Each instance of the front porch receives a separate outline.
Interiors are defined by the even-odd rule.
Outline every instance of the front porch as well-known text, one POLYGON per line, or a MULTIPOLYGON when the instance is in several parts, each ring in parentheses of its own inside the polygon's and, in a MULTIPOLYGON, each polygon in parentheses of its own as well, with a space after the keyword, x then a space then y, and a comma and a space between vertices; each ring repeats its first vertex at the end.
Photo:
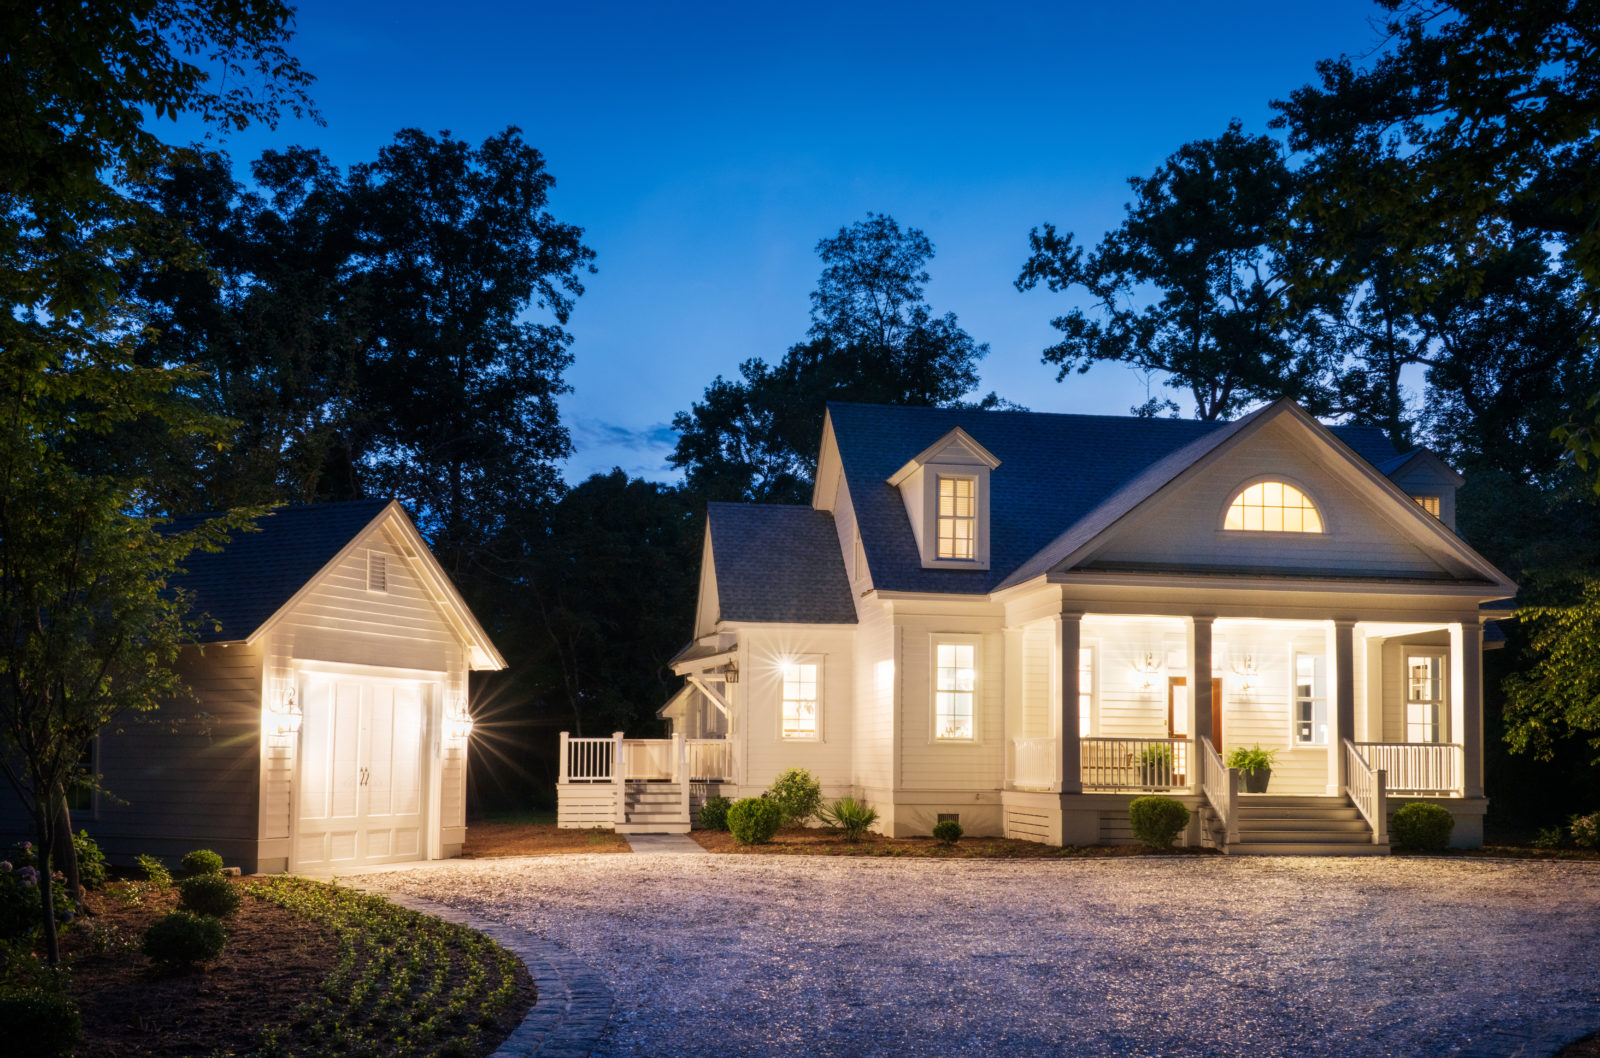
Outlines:
POLYGON ((704 800, 736 782, 734 743, 726 739, 690 739, 677 734, 668 739, 627 739, 621 731, 607 738, 575 738, 562 731, 559 754, 558 801, 558 827, 569 829, 605 828, 625 834, 658 833, 689 833, 695 814, 704 800))

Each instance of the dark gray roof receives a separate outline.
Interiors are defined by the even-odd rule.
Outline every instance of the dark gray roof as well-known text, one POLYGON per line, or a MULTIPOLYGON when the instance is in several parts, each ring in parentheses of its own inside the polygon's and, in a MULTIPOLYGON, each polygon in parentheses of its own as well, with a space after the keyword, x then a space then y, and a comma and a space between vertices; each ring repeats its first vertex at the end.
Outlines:
MULTIPOLYGON (((214 553, 195 552, 184 563, 186 570, 172 582, 193 596, 193 611, 220 623, 220 629, 211 629, 209 620, 198 638, 204 643, 246 639, 274 614, 386 508, 389 500, 365 500, 279 508, 256 520, 257 531, 235 533, 222 550, 214 553)), ((182 530, 214 515, 196 515, 173 520, 172 530, 182 530)))
POLYGON ((832 513, 805 506, 713 503, 708 505, 708 520, 720 613, 722 620, 773 623, 855 623, 856 615, 832 513))
MULTIPOLYGON (((1212 433, 1233 428, 1227 423, 1185 420, 831 403, 828 408, 875 589, 881 590, 983 594, 992 590, 1011 573, 1128 483, 1165 458, 1212 433), (991 568, 987 571, 923 570, 900 492, 886 480, 910 459, 959 425, 1002 462, 990 480, 991 568)), ((1360 456, 1375 465, 1397 455, 1380 428, 1336 425, 1331 432, 1360 456)), ((836 541, 831 561, 843 564, 836 541)))

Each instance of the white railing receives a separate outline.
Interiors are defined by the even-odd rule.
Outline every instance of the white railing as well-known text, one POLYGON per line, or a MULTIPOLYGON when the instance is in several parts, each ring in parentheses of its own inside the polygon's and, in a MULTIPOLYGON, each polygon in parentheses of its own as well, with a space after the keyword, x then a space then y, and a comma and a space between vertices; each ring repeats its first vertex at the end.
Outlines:
POLYGON ((672 781, 676 779, 680 762, 677 739, 624 739, 623 744, 623 757, 626 778, 630 781, 672 781))
POLYGON ((1057 757, 1057 740, 1053 737, 1013 738, 1013 786, 1049 790, 1056 784, 1057 757))
POLYGON ((1129 739, 1127 738, 1080 738, 1080 770, 1083 789, 1121 789, 1166 790, 1186 788, 1190 785, 1190 740, 1181 738, 1129 739))
POLYGON ((1353 803, 1372 829, 1374 844, 1385 844, 1387 840, 1387 800, 1385 787, 1386 773, 1382 768, 1374 769, 1355 743, 1345 738, 1342 743, 1345 757, 1346 788, 1353 803))
POLYGON ((688 778, 694 782, 734 782, 733 743, 727 739, 690 739, 685 741, 685 756, 688 778))
POLYGON ((1228 844, 1236 843, 1239 837, 1238 804, 1239 774, 1238 769, 1226 767, 1209 738, 1202 736, 1199 740, 1201 764, 1201 787, 1203 793, 1219 816, 1224 826, 1225 840, 1228 844))
POLYGON ((1361 742, 1353 744, 1373 769, 1386 772, 1388 779, 1387 793, 1399 795, 1438 796, 1459 796, 1463 793, 1462 780, 1463 747, 1457 744, 1361 742))
POLYGON ((567 732, 561 732, 559 782, 601 783, 614 781, 622 735, 619 731, 609 738, 571 738, 567 732))

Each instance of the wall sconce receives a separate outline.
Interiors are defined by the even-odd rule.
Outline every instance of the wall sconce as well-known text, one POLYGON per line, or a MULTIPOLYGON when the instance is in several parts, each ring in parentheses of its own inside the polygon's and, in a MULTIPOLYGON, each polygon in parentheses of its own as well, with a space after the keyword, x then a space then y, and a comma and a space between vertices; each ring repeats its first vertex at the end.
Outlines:
POLYGON ((285 691, 282 697, 269 706, 269 722, 277 735, 294 735, 300 730, 303 720, 303 712, 298 702, 296 688, 291 684, 285 691))
POLYGON ((726 683, 731 685, 739 683, 739 672, 736 662, 730 661, 724 668, 723 673, 726 683))
POLYGON ((1133 668, 1141 680, 1140 691, 1151 691, 1154 687, 1154 678, 1161 670, 1161 661, 1154 652, 1146 652, 1134 655, 1133 668))
POLYGON ((1241 694, 1251 694, 1255 688, 1255 682, 1260 673, 1254 655, 1246 654, 1234 666, 1234 671, 1240 678, 1239 690, 1241 694))
POLYGON ((446 740, 463 743, 467 741, 474 727, 474 722, 467 707, 464 697, 454 698, 445 711, 444 722, 444 736, 446 740))

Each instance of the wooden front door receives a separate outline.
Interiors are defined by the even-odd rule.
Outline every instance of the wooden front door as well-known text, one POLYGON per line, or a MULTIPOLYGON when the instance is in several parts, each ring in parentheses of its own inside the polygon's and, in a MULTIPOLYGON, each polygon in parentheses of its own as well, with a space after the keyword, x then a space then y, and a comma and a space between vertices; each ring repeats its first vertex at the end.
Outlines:
MULTIPOLYGON (((1187 677, 1169 677, 1168 722, 1169 738, 1192 738, 1192 733, 1187 730, 1189 709, 1188 684, 1187 677)), ((1211 713, 1212 717, 1211 736, 1212 744, 1220 751, 1223 744, 1223 717, 1222 678, 1212 678, 1211 713)))

